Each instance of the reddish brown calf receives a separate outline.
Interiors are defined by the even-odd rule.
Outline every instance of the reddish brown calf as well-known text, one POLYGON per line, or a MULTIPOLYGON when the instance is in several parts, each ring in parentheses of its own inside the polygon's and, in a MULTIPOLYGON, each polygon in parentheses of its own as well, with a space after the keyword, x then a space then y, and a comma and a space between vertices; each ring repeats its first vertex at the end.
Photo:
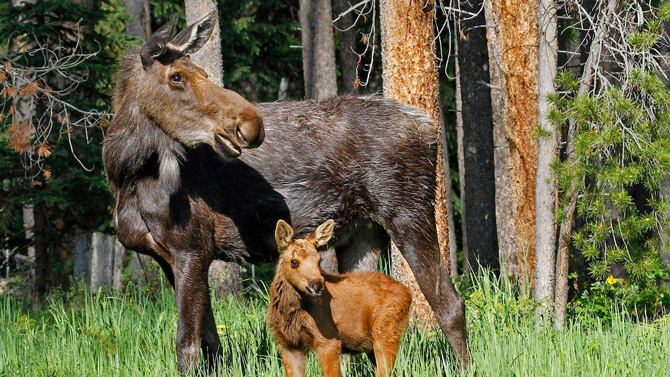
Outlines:
POLYGON ((341 376, 339 354, 365 352, 376 367, 376 377, 393 375, 392 370, 400 343, 403 330, 406 326, 411 299, 410 290, 388 276, 377 272, 337 274, 327 274, 318 267, 321 260, 316 248, 326 244, 333 235, 334 221, 330 220, 321 225, 305 239, 293 239, 293 228, 282 220, 278 220, 275 236, 280 252, 275 278, 270 288, 271 297, 266 319, 267 325, 278 343, 287 376, 292 377, 305 376, 306 352, 313 349, 318 357, 325 377, 341 376))

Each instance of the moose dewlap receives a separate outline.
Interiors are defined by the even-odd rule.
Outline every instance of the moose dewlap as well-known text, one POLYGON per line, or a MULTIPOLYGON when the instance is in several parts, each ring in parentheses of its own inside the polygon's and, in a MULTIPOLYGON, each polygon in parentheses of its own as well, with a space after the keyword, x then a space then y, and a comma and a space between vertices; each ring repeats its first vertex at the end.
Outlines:
POLYGON ((304 239, 294 239, 293 228, 282 220, 279 220, 274 234, 281 254, 270 289, 270 303, 266 318, 267 325, 278 343, 287 377, 305 376, 306 353, 312 349, 317 355, 325 377, 340 376, 340 353, 366 353, 376 368, 376 376, 387 376, 391 375, 403 331, 406 326, 411 299, 410 290, 388 276, 380 273, 367 273, 327 274, 318 267, 321 260, 316 248, 325 245, 333 235, 334 221, 329 219, 304 239))

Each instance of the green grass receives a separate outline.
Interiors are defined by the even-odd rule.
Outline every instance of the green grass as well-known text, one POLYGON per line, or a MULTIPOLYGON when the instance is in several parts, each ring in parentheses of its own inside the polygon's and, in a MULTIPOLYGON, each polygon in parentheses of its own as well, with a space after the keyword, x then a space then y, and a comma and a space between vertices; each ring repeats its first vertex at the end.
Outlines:
MULTIPOLYGON (((442 333, 416 330, 406 331, 396 365, 396 376, 627 376, 665 376, 670 369, 670 327, 668 317, 655 323, 635 324, 621 314, 608 324, 591 321, 588 326, 570 322, 564 331, 538 327, 533 314, 534 302, 517 298, 511 287, 481 275, 467 291, 468 325, 473 366, 467 371, 458 371, 442 333)), ((0 376, 177 376, 174 346, 176 327, 176 312, 172 290, 165 288, 150 296, 133 293, 124 294, 104 292, 95 294, 82 290, 51 298, 49 307, 34 313, 27 306, 13 297, 0 297, 0 376)), ((214 301, 214 309, 217 323, 227 325, 221 336, 226 364, 221 376, 283 376, 283 371, 275 343, 266 328, 264 321, 266 302, 264 298, 253 297, 242 300, 229 299, 214 301)), ((346 376, 371 376, 372 371, 365 356, 357 356, 344 363, 346 376)), ((322 375, 316 358, 311 354, 308 365, 308 376, 322 375)))

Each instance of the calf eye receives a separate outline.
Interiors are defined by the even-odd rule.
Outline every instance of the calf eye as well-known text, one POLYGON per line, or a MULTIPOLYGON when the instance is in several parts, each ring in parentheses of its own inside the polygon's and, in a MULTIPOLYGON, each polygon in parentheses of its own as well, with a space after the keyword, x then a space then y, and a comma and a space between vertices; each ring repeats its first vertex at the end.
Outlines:
POLYGON ((299 264, 297 260, 293 259, 291 261, 291 266, 294 268, 298 267, 299 264))
POLYGON ((172 75, 171 74, 170 79, 171 83, 176 85, 180 85, 183 83, 183 79, 181 75, 182 74, 176 73, 172 75))

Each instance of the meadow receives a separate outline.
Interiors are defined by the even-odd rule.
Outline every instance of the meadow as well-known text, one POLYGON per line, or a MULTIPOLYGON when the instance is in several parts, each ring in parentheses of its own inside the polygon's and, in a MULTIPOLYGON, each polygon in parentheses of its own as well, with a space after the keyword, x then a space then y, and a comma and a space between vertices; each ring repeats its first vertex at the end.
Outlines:
MULTIPOLYGON (((670 317, 647 323, 634 323, 624 314, 616 315, 612 321, 570 321, 563 332, 538 325, 534 313, 535 303, 520 297, 510 284, 491 279, 485 274, 479 274, 464 292, 467 305, 472 367, 466 370, 457 369, 446 340, 440 332, 411 328, 405 332, 395 371, 398 376, 667 376, 670 366, 670 317)), ((166 286, 149 295, 144 291, 132 290, 122 293, 81 289, 51 296, 47 307, 33 313, 28 304, 10 296, 0 297, 0 377, 19 376, 178 376, 174 346, 177 318, 172 290, 166 286)), ((263 322, 268 298, 262 294, 248 294, 245 298, 216 300, 213 304, 224 352, 225 365, 219 376, 284 376, 276 345, 263 322)), ((344 376, 372 376, 372 369, 366 357, 359 355, 343 361, 344 376)), ((308 376, 322 375, 316 358, 312 353, 308 361, 308 376)))

